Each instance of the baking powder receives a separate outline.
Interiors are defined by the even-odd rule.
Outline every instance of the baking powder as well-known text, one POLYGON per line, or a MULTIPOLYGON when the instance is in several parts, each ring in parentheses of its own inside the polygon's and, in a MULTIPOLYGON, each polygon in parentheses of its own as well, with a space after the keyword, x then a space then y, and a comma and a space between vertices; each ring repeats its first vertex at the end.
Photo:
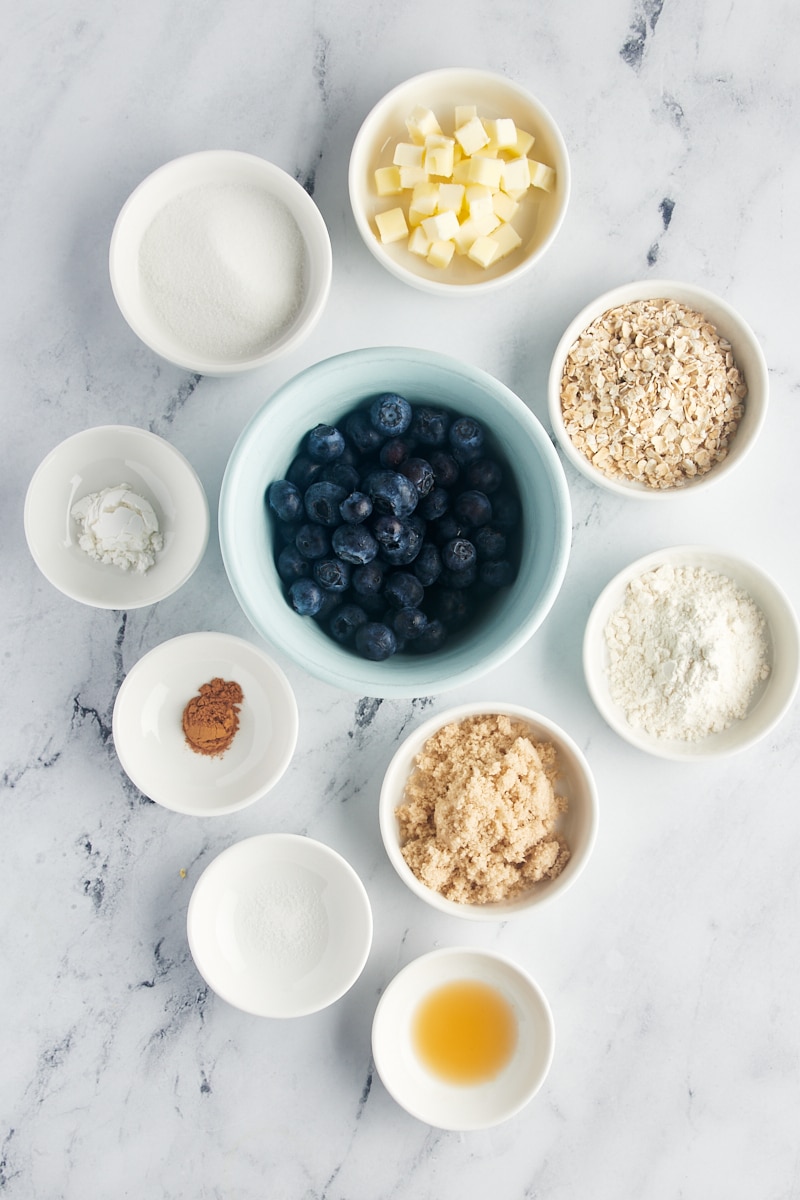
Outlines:
POLYGON ((724 575, 699 567, 677 567, 663 565, 642 575, 628 585, 622 605, 608 621, 605 632, 608 654, 608 682, 613 701, 624 709, 630 725, 657 737, 693 742, 720 731, 745 717, 757 687, 769 674, 765 618, 749 594, 724 575))

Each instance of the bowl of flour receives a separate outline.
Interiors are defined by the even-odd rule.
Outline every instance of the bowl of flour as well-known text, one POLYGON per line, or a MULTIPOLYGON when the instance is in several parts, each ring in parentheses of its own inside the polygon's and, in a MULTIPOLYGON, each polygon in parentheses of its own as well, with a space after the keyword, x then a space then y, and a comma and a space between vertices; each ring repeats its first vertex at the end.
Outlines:
POLYGON ((797 617, 782 590, 760 567, 734 555, 707 547, 689 545, 663 549, 633 562, 608 583, 593 606, 584 634, 583 663, 588 690, 602 717, 622 738, 642 751, 671 760, 708 759, 743 751, 768 734, 781 719, 795 696, 800 670, 800 640, 797 617))
POLYGON ((109 269, 113 293, 127 324, 148 347, 165 360, 201 375, 225 376, 260 367, 299 344, 313 329, 326 306, 332 277, 332 257, 329 233, 320 212, 304 188, 281 168, 257 156, 237 151, 215 150, 185 155, 158 168, 133 191, 119 213, 110 242, 109 269))

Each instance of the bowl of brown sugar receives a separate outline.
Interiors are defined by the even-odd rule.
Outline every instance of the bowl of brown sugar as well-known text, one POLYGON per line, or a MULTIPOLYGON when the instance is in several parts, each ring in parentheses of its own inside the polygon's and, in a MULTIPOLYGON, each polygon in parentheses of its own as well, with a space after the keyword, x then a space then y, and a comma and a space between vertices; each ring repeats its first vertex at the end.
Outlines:
POLYGON ((384 776, 379 807, 380 829, 386 852, 398 876, 414 894, 441 912, 474 920, 506 920, 556 897, 574 883, 590 857, 598 827, 598 797, 590 766, 572 738, 554 722, 536 712, 511 704, 470 703, 447 710, 422 724, 397 749, 384 776))
POLYGON ((117 694, 111 728, 118 759, 129 778, 148 798, 173 811, 200 816, 224 815, 245 808, 266 794, 280 780, 293 756, 298 731, 298 709, 291 686, 279 666, 258 647, 238 637, 214 632, 196 632, 174 638, 151 649, 130 669, 117 694))
POLYGON ((568 463, 595 484, 629 498, 662 500, 709 486, 726 477, 753 447, 765 420, 769 390, 767 365, 755 334, 739 313, 720 297, 688 283, 648 279, 616 287, 587 304, 568 325, 553 355, 548 382, 549 415, 557 442, 568 463))

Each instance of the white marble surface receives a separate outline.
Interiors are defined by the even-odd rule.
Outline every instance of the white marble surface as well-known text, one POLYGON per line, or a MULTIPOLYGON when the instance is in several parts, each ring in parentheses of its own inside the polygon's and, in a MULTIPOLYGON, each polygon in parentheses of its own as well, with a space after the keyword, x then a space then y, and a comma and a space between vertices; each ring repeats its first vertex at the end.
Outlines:
POLYGON ((605 727, 589 700, 580 671, 580 636, 594 596, 621 566, 658 546, 699 539, 749 556, 776 577, 798 608, 797 498, 798 396, 796 270, 800 255, 796 6, 784 0, 641 0, 371 4, 361 0, 104 3, 100 0, 30 0, 3 10, 1 174, 4 642, 2 852, 2 1071, 0 1075, 0 1196, 17 1199, 111 1197, 454 1200, 458 1197, 779 1200, 800 1195, 799 707, 747 754, 711 765, 669 765, 632 750, 605 727), (617 501, 568 472, 574 507, 573 554, 553 613, 515 661, 455 695, 404 703, 349 696, 316 683, 282 659, 300 701, 301 733, 292 767, 272 795, 236 817, 201 822, 147 803, 120 771, 109 728, 118 683, 144 651, 181 632, 214 628, 255 638, 227 585, 214 529, 204 563, 182 592, 149 610, 98 612, 65 599, 38 574, 24 543, 21 506, 30 475, 52 446, 78 429, 111 421, 138 424, 171 439, 197 467, 214 509, 227 456, 244 422, 283 380, 331 352, 386 342, 430 347, 471 359, 509 384, 546 424, 544 388, 549 358, 563 327, 585 301, 608 287, 646 275, 693 280, 732 301, 758 333, 771 370, 771 410, 760 444, 728 484, 666 507, 617 501), (539 95, 560 122, 573 159, 574 197, 559 241, 533 275, 506 293, 454 306, 410 290, 382 271, 358 239, 345 195, 348 148, 362 118, 387 86, 432 67, 463 63, 504 71, 539 95), (269 369, 231 382, 193 378, 156 360, 129 332, 113 303, 106 268, 109 234, 122 201, 147 172, 176 155, 209 146, 247 149, 279 163, 312 190, 333 237, 332 300, 313 338, 269 369), (375 814, 381 774, 403 732, 430 712, 470 698, 519 700, 564 724, 592 761, 603 808, 596 852, 580 883, 543 913, 497 928, 438 917, 402 889, 382 851, 375 814), (205 988, 188 953, 184 917, 193 882, 216 851, 249 834, 267 830, 305 832, 342 851, 364 879, 375 911, 375 942, 366 970, 351 992, 323 1014, 294 1022, 266 1022, 235 1011, 205 988), (555 1062, 543 1090, 520 1116, 489 1134, 441 1134, 408 1117, 389 1097, 370 1065, 369 1027, 381 988, 412 957, 446 943, 492 946, 522 962, 549 995, 558 1029, 555 1062))

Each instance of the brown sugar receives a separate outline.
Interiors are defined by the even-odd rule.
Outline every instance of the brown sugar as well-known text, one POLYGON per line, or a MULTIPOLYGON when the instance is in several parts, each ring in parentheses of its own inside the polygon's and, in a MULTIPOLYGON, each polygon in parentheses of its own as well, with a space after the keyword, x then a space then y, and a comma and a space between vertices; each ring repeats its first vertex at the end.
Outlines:
POLYGON ((403 802, 396 811, 403 857, 420 882, 457 903, 482 904, 512 899, 538 881, 559 875, 569 858, 570 850, 555 828, 557 819, 567 808, 566 798, 556 795, 557 753, 552 743, 535 743, 526 724, 504 714, 480 714, 446 725, 429 738, 416 758, 415 768, 406 785, 403 802))
POLYGON ((199 687, 199 693, 188 702, 183 712, 182 725, 186 740, 191 749, 203 755, 213 757, 221 755, 228 749, 239 728, 239 707, 243 700, 243 691, 238 683, 217 677, 199 687))

